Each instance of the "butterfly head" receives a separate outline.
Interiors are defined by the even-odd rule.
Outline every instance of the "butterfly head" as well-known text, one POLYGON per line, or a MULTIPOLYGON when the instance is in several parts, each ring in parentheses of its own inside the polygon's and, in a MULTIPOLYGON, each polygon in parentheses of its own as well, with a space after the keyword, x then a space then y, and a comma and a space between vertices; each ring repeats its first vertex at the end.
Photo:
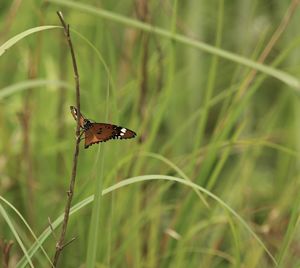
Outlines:
POLYGON ((91 124, 93 124, 80 113, 78 113, 77 108, 73 106, 70 106, 71 114, 72 114, 74 119, 77 121, 78 116, 79 116, 80 126, 82 128, 85 130, 86 130, 91 127, 91 124))
POLYGON ((83 129, 86 130, 87 130, 93 126, 91 125, 93 125, 91 121, 87 119, 84 119, 83 125, 83 129))

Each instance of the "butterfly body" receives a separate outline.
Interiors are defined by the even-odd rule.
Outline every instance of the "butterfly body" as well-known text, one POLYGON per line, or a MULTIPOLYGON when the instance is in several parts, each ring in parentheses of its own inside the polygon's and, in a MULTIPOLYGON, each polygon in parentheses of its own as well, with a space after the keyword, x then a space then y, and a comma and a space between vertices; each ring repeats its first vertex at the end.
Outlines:
MULTIPOLYGON (((129 129, 119 126, 111 124, 105 123, 100 123, 92 122, 84 117, 81 113, 79 119, 80 126, 84 134, 85 146, 83 147, 87 148, 93 144, 101 142, 105 142, 111 139, 126 139, 133 138, 137 135, 135 132, 129 129)), ((76 108, 74 106, 70 106, 71 112, 75 120, 77 120, 78 113, 76 108)))

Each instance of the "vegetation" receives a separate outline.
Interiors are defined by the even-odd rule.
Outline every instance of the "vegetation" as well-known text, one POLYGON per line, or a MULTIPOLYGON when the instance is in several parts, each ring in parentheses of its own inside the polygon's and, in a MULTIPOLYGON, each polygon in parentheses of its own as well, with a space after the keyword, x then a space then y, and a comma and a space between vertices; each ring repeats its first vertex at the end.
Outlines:
POLYGON ((238 0, 232 1, 183 1, 129 0, 125 1, 17 0, 1 1, 0 52, 0 241, 2 266, 17 267, 51 267, 61 229, 73 165, 76 123, 71 115, 69 107, 76 104, 74 75, 70 52, 56 11, 61 10, 70 30, 77 61, 80 81, 81 111, 86 117, 97 122, 110 122, 136 131, 138 136, 134 139, 123 141, 112 141, 94 145, 85 150, 81 143, 71 213, 64 246, 57 267, 248 267, 300 267, 299 230, 300 129, 299 118, 300 69, 299 0, 265 1, 238 0))

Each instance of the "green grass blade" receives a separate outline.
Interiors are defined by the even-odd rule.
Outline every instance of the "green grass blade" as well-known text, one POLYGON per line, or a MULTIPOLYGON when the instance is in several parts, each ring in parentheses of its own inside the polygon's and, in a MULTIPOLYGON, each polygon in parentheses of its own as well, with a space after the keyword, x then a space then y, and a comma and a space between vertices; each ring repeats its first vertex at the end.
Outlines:
MULTIPOLYGON (((155 180, 163 180, 177 182, 181 184, 200 191, 210 197, 218 203, 226 210, 236 218, 240 223, 252 236, 264 250, 276 266, 277 262, 275 258, 260 239, 251 228, 239 214, 228 205, 221 199, 209 191, 202 187, 192 182, 179 178, 170 176, 160 175, 145 175, 143 176, 138 176, 124 180, 112 186, 107 188, 102 191, 102 195, 104 195, 112 192, 126 186, 141 182, 155 180)), ((93 196, 90 196, 72 207, 71 211, 71 215, 73 214, 93 201, 93 196)), ((50 234, 51 231, 48 227, 43 234, 39 238, 39 240, 42 244, 50 234)), ((63 213, 58 219, 53 222, 53 228, 56 229, 63 219, 63 213)), ((30 256, 35 253, 38 247, 35 243, 30 250, 30 256)), ((19 263, 18 267, 22 267, 26 264, 26 260, 22 259, 19 263)))
POLYGON ((37 32, 43 31, 51 29, 62 28, 61 26, 54 26, 48 25, 50 26, 41 26, 29 29, 13 37, 6 42, 0 46, 0 56, 2 56, 6 51, 7 50, 21 40, 26 37, 37 32))
MULTIPOLYGON (((145 152, 140 154, 143 155, 154 158, 161 161, 165 163, 178 173, 178 175, 182 177, 184 179, 191 182, 192 181, 181 169, 168 159, 161 155, 154 153, 149 152, 145 152)), ((200 199, 204 204, 208 209, 209 207, 209 205, 201 193, 197 190, 196 189, 196 193, 200 199)))
POLYGON ((102 203, 102 193, 103 183, 104 177, 103 179, 104 157, 104 147, 103 145, 99 147, 100 159, 100 164, 99 173, 96 180, 95 181, 95 190, 93 204, 92 213, 89 232, 89 236, 87 252, 86 267, 91 267, 91 268, 96 266, 97 255, 97 251, 99 243, 100 242, 101 243, 102 241, 99 241, 99 233, 102 231, 98 228, 100 227, 99 221, 100 223, 100 211, 102 203))
POLYGON ((37 80, 33 80, 23 81, 7 87, 0 89, 0 100, 11 95, 22 91, 28 89, 36 88, 46 86, 52 86, 63 87, 67 89, 72 89, 71 85, 63 81, 55 80, 51 80, 35 79, 37 80))
POLYGON ((146 175, 142 176, 138 176, 128 179, 122 181, 110 187, 106 188, 103 192, 103 194, 106 194, 110 192, 131 184, 144 181, 151 180, 166 180, 171 181, 178 182, 182 184, 198 190, 207 195, 219 203, 222 207, 228 211, 241 223, 260 245, 265 251, 269 256, 274 263, 276 265, 277 265, 277 261, 261 240, 250 227, 243 219, 243 218, 221 199, 209 191, 202 187, 196 184, 186 180, 179 178, 170 176, 158 175, 146 175))
POLYGON ((42 245, 33 231, 30 227, 26 220, 25 219, 22 215, 11 203, 1 196, 0 195, 0 200, 1 200, 11 208, 18 216, 22 221, 33 237, 38 245, 39 249, 40 248, 49 262, 51 265, 52 263, 48 255, 42 245))
MULTIPOLYGON (((104 181, 103 173, 104 168, 104 164, 105 158, 104 159, 105 150, 105 146, 100 144, 99 149, 97 155, 96 164, 100 154, 100 162, 99 175, 96 176, 95 185, 95 189, 93 206, 90 226, 89 233, 89 238, 87 252, 86 266, 92 268, 96 266, 97 257, 97 253, 100 241, 99 240, 99 233, 104 230, 100 230, 100 211, 102 203, 102 192, 104 181)), ((89 42, 88 43, 96 52, 99 59, 103 65, 105 69, 107 77, 106 103, 105 112, 105 117, 106 121, 108 120, 109 110, 110 86, 110 82, 113 83, 113 79, 111 77, 111 73, 109 69, 107 64, 103 58, 100 52, 89 42)), ((97 167, 95 164, 95 168, 97 167)), ((87 39, 84 40, 88 41, 87 39)))
MULTIPOLYGON (((94 196, 90 196, 79 202, 73 206, 72 207, 70 211, 70 215, 72 215, 77 212, 81 209, 85 207, 89 204, 93 202, 94 198, 94 196)), ((52 231, 48 226, 38 238, 38 241, 42 244, 44 243, 47 238, 51 235, 52 231)), ((65 214, 61 214, 56 220, 52 222, 53 231, 54 230, 59 227, 59 226, 62 222, 65 214)), ((39 248, 39 244, 35 243, 34 243, 29 250, 28 254, 31 258, 36 252, 39 248)), ((25 268, 28 263, 28 262, 25 256, 17 263, 17 268, 25 268)))
POLYGON ((300 90, 300 81, 295 77, 282 71, 273 68, 254 61, 231 52, 220 49, 207 44, 203 42, 197 41, 183 35, 178 34, 174 34, 172 31, 168 31, 158 27, 132 19, 126 17, 112 12, 97 8, 93 6, 88 5, 65 0, 47 0, 50 2, 65 6, 85 12, 97 15, 103 18, 123 24, 132 27, 151 33, 164 37, 171 39, 178 42, 201 50, 221 57, 264 73, 269 75, 285 83, 299 92, 300 90))
POLYGON ((34 267, 27 250, 26 249, 14 226, 8 215, 2 205, 0 203, 0 214, 2 215, 4 219, 7 223, 15 238, 23 252, 27 260, 27 263, 31 266, 29 267, 34 267))

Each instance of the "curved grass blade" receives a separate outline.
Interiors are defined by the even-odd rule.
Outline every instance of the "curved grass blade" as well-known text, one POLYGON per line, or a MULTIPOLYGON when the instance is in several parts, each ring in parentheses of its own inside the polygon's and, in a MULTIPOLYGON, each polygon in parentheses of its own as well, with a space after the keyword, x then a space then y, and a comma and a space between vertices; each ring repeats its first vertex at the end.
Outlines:
POLYGON ((0 46, 0 56, 2 56, 6 51, 7 50, 25 37, 37 32, 47 30, 49 29, 62 28, 61 26, 54 26, 48 25, 50 26, 41 26, 29 29, 21 33, 16 35, 0 46))
POLYGON ((123 24, 132 27, 154 34, 171 39, 178 42, 201 50, 243 65, 259 71, 269 75, 281 81, 297 90, 299 93, 300 87, 300 81, 295 77, 289 74, 279 70, 257 62, 241 56, 232 52, 230 52, 190 38, 183 35, 173 33, 173 32, 145 23, 132 19, 122 15, 118 14, 92 6, 84 4, 66 0, 47 0, 50 2, 65 6, 85 12, 99 16, 103 18, 123 24))
MULTIPOLYGON (((136 183, 145 181, 156 180, 163 180, 177 182, 194 189, 196 189, 209 196, 218 203, 238 220, 241 224, 252 236, 264 250, 276 266, 277 262, 275 258, 267 248, 265 245, 241 216, 221 199, 209 191, 202 187, 196 184, 186 180, 179 178, 170 176, 160 175, 144 175, 127 179, 120 182, 102 191, 102 195, 110 193, 123 187, 136 183)), ((71 215, 87 205, 93 201, 94 197, 90 196, 72 207, 70 215, 71 215)), ((51 232, 50 228, 48 227, 39 238, 40 243, 42 243, 47 239, 51 232)), ((57 228, 64 218, 62 213, 53 223, 53 229, 57 228)), ((30 258, 37 250, 39 245, 33 244, 29 251, 30 258)), ((27 263, 26 259, 23 257, 19 263, 17 267, 24 267, 27 263)))
MULTIPOLYGON (((163 156, 162 155, 150 152, 143 152, 140 154, 149 157, 151 157, 163 162, 169 166, 178 173, 178 175, 182 177, 184 179, 191 182, 192 181, 181 169, 168 159, 163 156)), ((196 189, 196 193, 200 199, 207 208, 209 208, 209 205, 201 193, 197 190, 196 189)))
POLYGON ((29 256, 28 252, 25 247, 14 226, 8 215, 2 205, 0 203, 0 215, 1 213, 4 219, 7 223, 15 238, 23 252, 25 256, 28 265, 29 263, 30 267, 34 267, 32 262, 29 256))
POLYGON ((1 200, 11 208, 18 216, 22 221, 29 231, 34 238, 36 242, 41 249, 45 256, 51 265, 52 263, 48 255, 42 245, 39 241, 37 237, 25 219, 22 215, 11 203, 1 196, 0 195, 0 200, 1 200))

